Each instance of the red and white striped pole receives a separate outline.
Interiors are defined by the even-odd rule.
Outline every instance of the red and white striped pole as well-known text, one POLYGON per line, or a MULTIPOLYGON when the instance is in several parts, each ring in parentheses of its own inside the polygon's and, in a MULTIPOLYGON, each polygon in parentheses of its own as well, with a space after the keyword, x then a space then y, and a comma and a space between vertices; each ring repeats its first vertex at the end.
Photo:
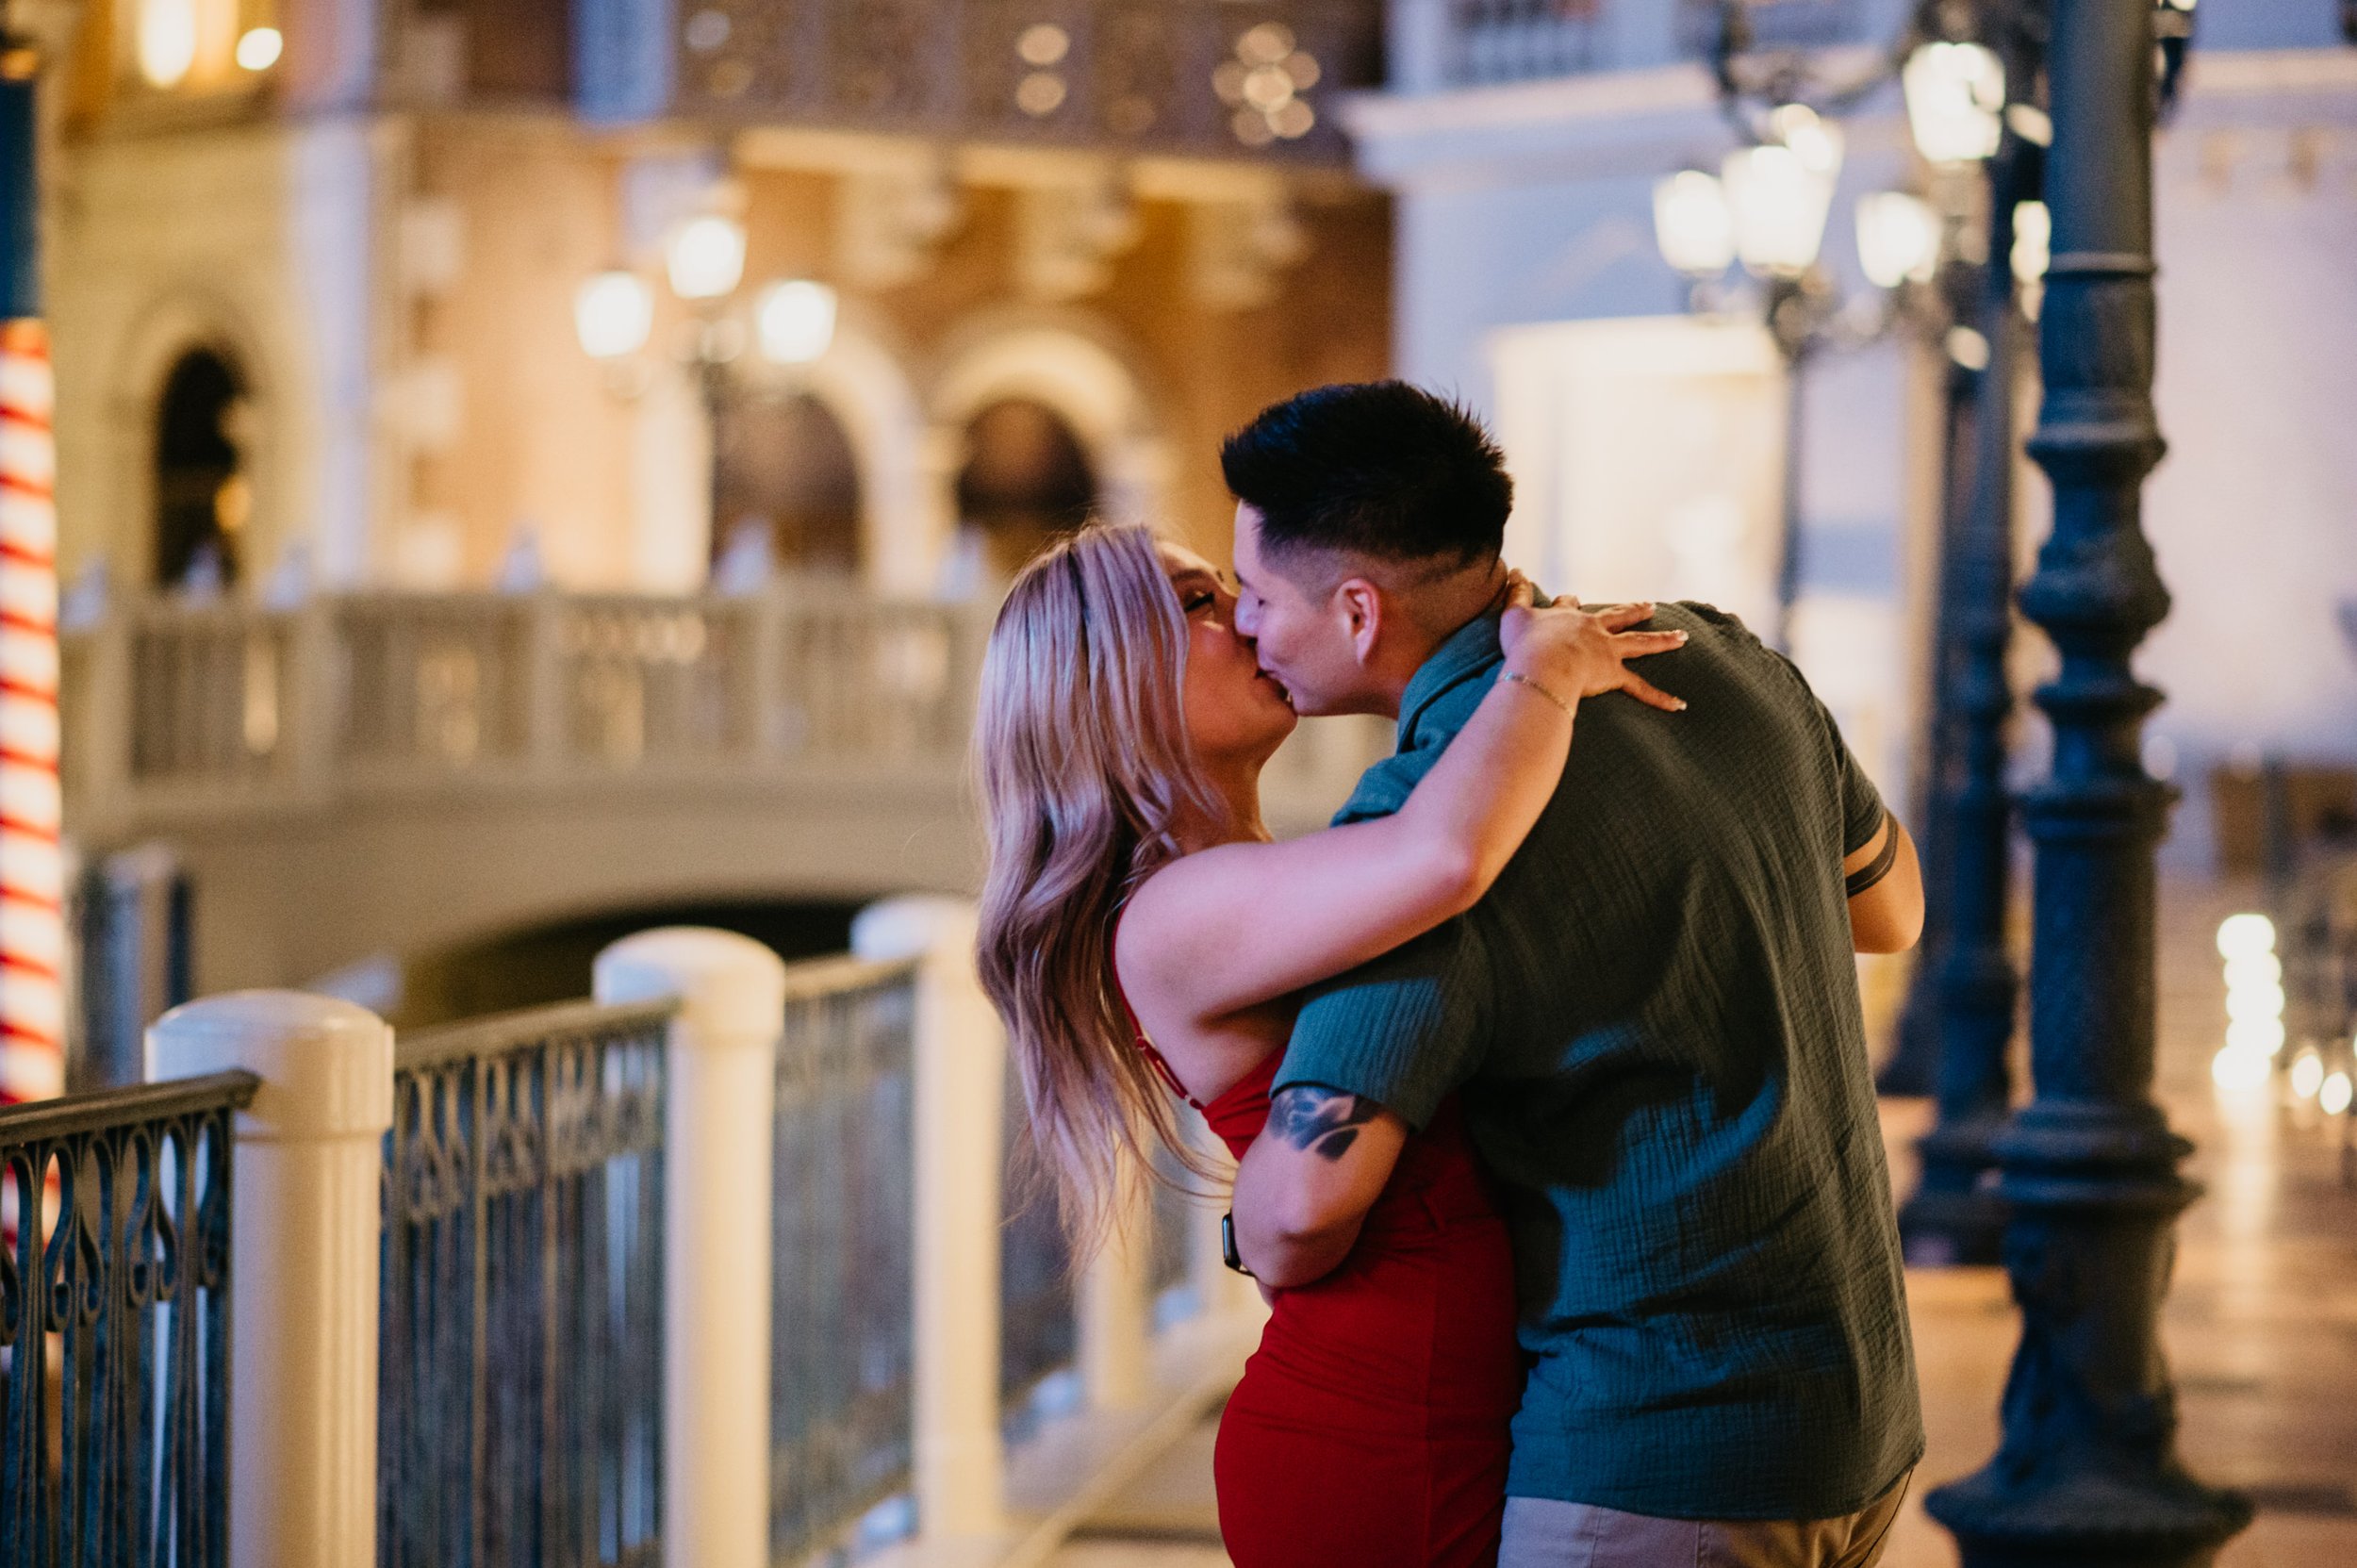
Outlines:
POLYGON ((60 825, 57 541, 53 385, 46 330, 38 317, 34 97, 39 60, 33 48, 10 39, 0 44, 0 1104, 55 1097, 64 1088, 64 880, 60 825))

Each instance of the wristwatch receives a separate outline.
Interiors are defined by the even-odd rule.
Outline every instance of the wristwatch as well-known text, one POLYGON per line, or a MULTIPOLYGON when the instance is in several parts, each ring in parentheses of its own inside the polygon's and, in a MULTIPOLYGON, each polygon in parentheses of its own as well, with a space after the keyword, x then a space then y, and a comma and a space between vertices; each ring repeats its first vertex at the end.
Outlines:
POLYGON ((1247 1278, 1258 1278, 1242 1261, 1237 1246, 1232 1212, 1221 1215, 1221 1239, 1223 1262, 1227 1268, 1247 1278))

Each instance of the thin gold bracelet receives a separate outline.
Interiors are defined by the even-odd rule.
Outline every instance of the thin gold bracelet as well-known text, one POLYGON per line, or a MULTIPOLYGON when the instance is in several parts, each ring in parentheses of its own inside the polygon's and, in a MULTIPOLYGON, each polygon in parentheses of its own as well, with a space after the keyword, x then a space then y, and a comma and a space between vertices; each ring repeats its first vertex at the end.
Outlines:
POLYGON ((1575 710, 1573 704, 1543 685, 1515 670, 1508 669, 1502 671, 1504 679, 1522 685, 1558 707, 1569 717, 1575 718, 1575 710))

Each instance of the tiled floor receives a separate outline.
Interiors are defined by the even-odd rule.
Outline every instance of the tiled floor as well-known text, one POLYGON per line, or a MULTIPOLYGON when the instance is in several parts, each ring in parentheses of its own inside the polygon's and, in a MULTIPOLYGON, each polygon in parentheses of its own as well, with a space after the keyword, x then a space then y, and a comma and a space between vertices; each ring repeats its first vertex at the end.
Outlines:
MULTIPOLYGON (((2357 1562, 2357 1198, 2337 1180, 2337 1126, 2266 1097, 2237 1101, 2220 1097, 2206 1071, 2223 1027, 2223 989, 2212 939, 2218 919, 2239 902, 2234 889, 2174 887, 2165 900, 2161 1095, 2175 1126, 2200 1145, 2191 1168, 2209 1192, 2181 1223, 2181 1255, 2165 1323, 2165 1342, 2181 1389, 2182 1453, 2199 1476, 2249 1489, 2261 1506, 2256 1523, 2221 1554, 2220 1568, 2349 1568, 2357 1562)), ((1930 1444, 1917 1490, 1977 1468, 1995 1446, 1997 1399, 2017 1331, 2003 1275, 1990 1269, 1911 1273, 1910 1291, 1930 1444)), ((1053 1560, 1062 1568, 1219 1568, 1207 1426, 1191 1434, 1053 1560)), ((1911 1500, 1885 1561, 1892 1568, 1954 1568, 1953 1544, 1911 1500)), ((1924 1123, 1925 1106, 1899 1101, 1886 1108, 1897 1180, 1908 1181, 1906 1147, 1924 1123)))

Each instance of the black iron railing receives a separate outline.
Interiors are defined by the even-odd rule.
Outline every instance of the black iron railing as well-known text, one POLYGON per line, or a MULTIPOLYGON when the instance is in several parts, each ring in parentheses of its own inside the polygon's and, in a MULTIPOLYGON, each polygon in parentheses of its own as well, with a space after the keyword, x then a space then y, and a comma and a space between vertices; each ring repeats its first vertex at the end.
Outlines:
POLYGON ((386 1143, 381 1316, 379 1560, 387 1568, 486 1568, 521 1562, 554 1568, 634 1568, 660 1560, 664 1302, 663 1188, 667 1004, 617 1007, 568 1004, 404 1037, 396 1048, 394 1124, 386 1143))
POLYGON ((0 1111, 0 1562, 10 1568, 65 1568, 136 1563, 216 1568, 227 1561, 232 1132, 235 1111, 251 1101, 258 1081, 244 1072, 92 1094, 0 1111))
POLYGON ((1029 1141, 1021 1095, 1011 1067, 1008 1077, 1004 1127, 1008 1161, 1002 1190, 1000 1378, 1002 1406, 1012 1412, 1021 1411, 1044 1378, 1073 1362, 1079 1342, 1071 1251, 1053 1195, 1029 1141))
POLYGON ((874 1504, 908 1486, 913 1448, 914 1031, 915 966, 837 959, 800 965, 790 970, 784 1026, 776 1064, 773 1210, 771 1558, 793 1562, 874 1504))

